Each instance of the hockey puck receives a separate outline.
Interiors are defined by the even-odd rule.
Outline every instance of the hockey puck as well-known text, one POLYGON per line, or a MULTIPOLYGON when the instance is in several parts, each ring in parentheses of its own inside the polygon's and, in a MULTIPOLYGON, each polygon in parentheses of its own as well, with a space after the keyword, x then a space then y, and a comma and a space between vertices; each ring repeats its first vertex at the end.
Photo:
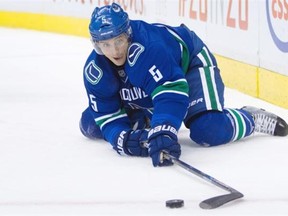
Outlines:
POLYGON ((184 200, 180 199, 173 199, 171 200, 167 200, 166 203, 166 207, 173 208, 180 208, 184 206, 184 200))

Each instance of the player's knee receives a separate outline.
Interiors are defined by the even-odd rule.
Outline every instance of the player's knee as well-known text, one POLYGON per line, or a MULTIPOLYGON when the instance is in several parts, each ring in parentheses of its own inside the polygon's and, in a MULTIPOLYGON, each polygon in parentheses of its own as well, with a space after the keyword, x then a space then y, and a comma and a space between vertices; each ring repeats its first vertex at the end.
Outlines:
POLYGON ((198 144, 205 146, 215 146, 223 144, 228 143, 233 135, 233 128, 231 124, 231 122, 225 114, 221 112, 217 111, 209 111, 204 113, 192 120, 190 124, 190 138, 195 142, 198 144))
POLYGON ((95 121, 92 115, 89 110, 89 108, 87 108, 82 114, 79 124, 80 130, 84 136, 91 139, 102 138, 103 138, 100 128, 95 122, 95 121))

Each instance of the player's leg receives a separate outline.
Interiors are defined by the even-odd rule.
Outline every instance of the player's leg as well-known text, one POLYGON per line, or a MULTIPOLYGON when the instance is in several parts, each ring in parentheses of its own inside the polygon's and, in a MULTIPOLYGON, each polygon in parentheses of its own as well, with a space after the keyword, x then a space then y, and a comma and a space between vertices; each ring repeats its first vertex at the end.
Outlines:
POLYGON ((235 141, 250 135, 253 131, 253 127, 254 123, 252 118, 250 114, 246 113, 241 110, 237 109, 225 109, 222 111, 205 111, 192 118, 190 122, 190 138, 195 142, 201 145, 208 146, 215 146, 235 141))
POLYGON ((190 102, 186 118, 184 120, 185 125, 190 129, 190 136, 193 141, 201 145, 212 146, 219 145, 240 139, 249 135, 252 133, 254 126, 254 122, 252 117, 248 112, 238 109, 224 109, 224 87, 216 61, 214 57, 206 47, 194 60, 193 58, 194 65, 198 65, 198 67, 190 68, 189 72, 186 74, 186 78, 189 84, 189 92, 190 102))
POLYGON ((79 124, 80 130, 84 136, 85 136, 91 139, 102 138, 103 138, 101 131, 99 127, 96 123, 91 113, 90 108, 88 108, 82 112, 82 115, 79 124))

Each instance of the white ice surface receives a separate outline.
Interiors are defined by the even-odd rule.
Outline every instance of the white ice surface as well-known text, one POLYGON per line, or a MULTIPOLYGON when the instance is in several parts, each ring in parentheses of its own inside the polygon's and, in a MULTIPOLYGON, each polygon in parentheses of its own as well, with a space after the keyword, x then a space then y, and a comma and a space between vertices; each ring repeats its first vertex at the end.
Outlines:
MULTIPOLYGON (((200 147, 190 142, 187 129, 182 128, 179 135, 183 150, 181 159, 210 175, 244 193, 244 198, 213 210, 201 210, 198 205, 201 200, 227 192, 197 177, 177 166, 154 169, 149 158, 120 157, 105 141, 91 141, 82 136, 78 128, 78 124, 81 113, 87 106, 87 99, 82 80, 82 67, 92 48, 89 39, 27 30, 0 28, 0 215, 158 215, 288 215, 288 176, 287 172, 288 160, 288 139, 257 134, 235 143, 212 148, 200 147), (177 198, 185 199, 185 206, 180 209, 169 209, 165 207, 165 200, 177 198)), ((226 89, 226 107, 240 107, 244 105, 258 106, 277 113, 288 122, 288 110, 270 104, 230 89, 226 89)))

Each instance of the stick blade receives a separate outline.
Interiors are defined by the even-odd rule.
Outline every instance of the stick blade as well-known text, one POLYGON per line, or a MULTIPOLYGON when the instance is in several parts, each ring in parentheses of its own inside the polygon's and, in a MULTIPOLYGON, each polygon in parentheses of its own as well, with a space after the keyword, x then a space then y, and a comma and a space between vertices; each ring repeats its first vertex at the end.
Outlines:
POLYGON ((242 193, 238 192, 233 192, 231 193, 214 197, 207 199, 203 201, 199 204, 200 208, 205 209, 214 209, 225 204, 229 202, 243 197, 244 195, 242 193))

